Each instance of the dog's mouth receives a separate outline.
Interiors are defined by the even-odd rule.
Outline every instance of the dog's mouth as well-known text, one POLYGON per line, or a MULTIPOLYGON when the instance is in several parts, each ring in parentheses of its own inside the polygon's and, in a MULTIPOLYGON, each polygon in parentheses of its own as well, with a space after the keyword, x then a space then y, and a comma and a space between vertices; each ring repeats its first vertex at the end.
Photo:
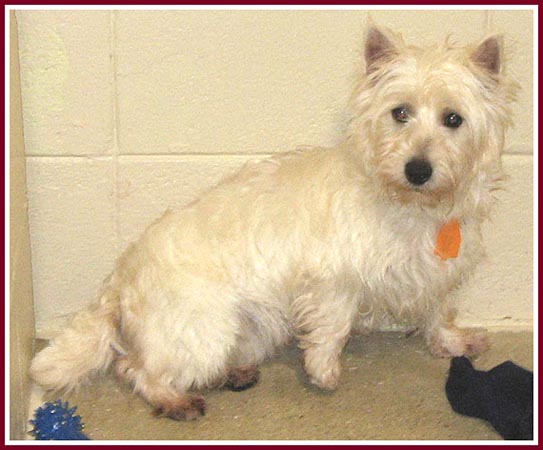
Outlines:
POLYGON ((407 180, 400 181, 396 180, 388 182, 385 186, 386 194, 388 198, 403 205, 415 204, 421 206, 434 208, 440 205, 452 202, 454 198, 453 192, 450 188, 440 187, 436 185, 437 184, 430 179, 423 183, 421 182, 414 183, 407 180))
POLYGON ((426 156, 418 155, 412 157, 400 166, 397 161, 385 160, 376 165, 374 175, 383 189, 383 195, 393 201, 404 205, 413 204, 432 208, 444 203, 449 204, 454 201, 455 192, 458 187, 453 174, 438 164, 434 164, 426 156))

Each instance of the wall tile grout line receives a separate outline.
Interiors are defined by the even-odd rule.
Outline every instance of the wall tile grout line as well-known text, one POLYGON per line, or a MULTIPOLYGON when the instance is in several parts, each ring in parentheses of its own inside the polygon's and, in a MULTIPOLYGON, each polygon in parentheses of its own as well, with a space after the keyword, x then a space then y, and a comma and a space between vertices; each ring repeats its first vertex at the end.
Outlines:
POLYGON ((112 151, 113 184, 113 221, 115 240, 115 254, 119 254, 120 230, 120 198, 119 194, 120 190, 119 169, 120 141, 119 143, 119 113, 118 96, 117 73, 117 42, 116 27, 117 11, 110 11, 110 62, 112 82, 113 86, 112 93, 113 96, 112 107, 113 146, 112 151))
POLYGON ((269 153, 224 153, 220 152, 214 153, 199 152, 187 153, 144 153, 124 154, 118 153, 114 154, 113 152, 110 154, 99 155, 91 154, 76 155, 30 154, 26 156, 38 159, 41 158, 52 158, 67 159, 71 158, 76 159, 82 159, 99 160, 114 159, 115 156, 117 159, 128 158, 147 158, 151 159, 156 157, 159 158, 170 157, 174 158, 195 157, 233 157, 260 158, 283 154, 285 152, 269 153))
MULTIPOLYGON (((135 158, 146 158, 151 160, 154 158, 174 158, 182 159, 188 157, 206 157, 210 158, 219 157, 242 157, 247 159, 258 158, 262 158, 276 156, 283 154, 285 152, 278 152, 274 153, 158 153, 148 154, 144 153, 134 154, 122 154, 118 153, 109 155, 51 155, 27 154, 27 158, 42 159, 48 158, 69 159, 71 158, 76 159, 103 160, 111 159, 116 160, 135 158)), ((526 151, 524 152, 506 152, 502 156, 509 157, 525 157, 534 158, 534 153, 526 151)))
POLYGON ((484 28, 485 34, 489 34, 495 32, 494 27, 494 22, 493 17, 494 19, 493 11, 487 10, 484 13, 484 28))

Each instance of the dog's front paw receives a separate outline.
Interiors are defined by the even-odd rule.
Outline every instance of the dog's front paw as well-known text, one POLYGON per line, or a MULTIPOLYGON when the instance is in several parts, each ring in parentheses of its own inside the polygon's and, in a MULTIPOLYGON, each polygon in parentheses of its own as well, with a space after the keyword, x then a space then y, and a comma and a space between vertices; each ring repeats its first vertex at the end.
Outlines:
POLYGON ((316 352, 308 350, 306 350, 304 360, 304 368, 309 377, 311 383, 322 389, 332 391, 336 389, 339 382, 341 370, 340 364, 338 358, 331 358, 323 357, 316 352))
POLYGON ((470 356, 476 356, 486 351, 491 346, 487 335, 483 332, 464 329, 460 329, 455 327, 447 327, 439 330, 428 339, 429 348, 431 353, 436 356, 445 358, 449 357, 470 356))
POLYGON ((324 390, 332 391, 336 389, 339 382, 340 374, 338 369, 330 369, 323 373, 318 375, 310 376, 311 383, 315 385, 324 390))

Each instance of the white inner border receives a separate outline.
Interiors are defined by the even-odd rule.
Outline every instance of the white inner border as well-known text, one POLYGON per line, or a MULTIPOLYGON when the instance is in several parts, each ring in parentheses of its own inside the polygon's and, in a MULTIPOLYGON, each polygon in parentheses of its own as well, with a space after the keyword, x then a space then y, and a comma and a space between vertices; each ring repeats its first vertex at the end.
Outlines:
MULTIPOLYGON (((5 148, 10 149, 9 133, 11 121, 9 113, 10 73, 10 12, 20 10, 354 10, 470 10, 529 10, 533 12, 533 86, 533 119, 534 157, 533 227, 534 283, 533 288, 534 328, 534 424, 534 441, 527 442, 538 442, 538 303, 538 208, 538 53, 538 5, 422 5, 381 6, 371 5, 132 5, 5 5, 5 95, 5 148)), ((104 441, 95 440, 91 441, 77 441, 77 445, 198 445, 264 445, 268 444, 281 445, 361 445, 381 444, 386 445, 442 445, 446 444, 463 445, 525 445, 526 441, 355 441, 215 441, 104 441)), ((6 250, 5 259, 5 363, 6 372, 5 389, 5 445, 52 445, 52 441, 16 441, 9 438, 10 397, 9 380, 9 331, 10 327, 9 306, 9 271, 10 265, 9 254, 6 250)), ((9 151, 5 151, 5 243, 10 243, 9 224, 9 212, 10 162, 9 151)), ((74 441, 55 441, 54 445, 74 445, 74 441)))

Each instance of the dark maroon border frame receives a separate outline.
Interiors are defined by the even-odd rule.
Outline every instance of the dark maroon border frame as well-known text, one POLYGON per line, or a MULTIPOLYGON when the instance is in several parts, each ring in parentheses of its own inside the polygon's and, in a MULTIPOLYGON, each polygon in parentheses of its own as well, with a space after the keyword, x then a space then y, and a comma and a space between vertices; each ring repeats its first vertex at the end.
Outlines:
MULTIPOLYGON (((223 0, 196 2, 177 2, 170 0, 160 0, 155 3, 150 1, 138 0, 127 3, 116 1, 109 2, 104 0, 84 1, 75 1, 59 0, 55 1, 37 0, 15 0, 13 1, 4 1, 4 21, 2 21, 2 37, 6 35, 6 17, 9 13, 7 6, 15 9, 19 6, 49 6, 53 5, 64 6, 94 6, 98 5, 109 6, 151 6, 155 8, 161 6, 203 6, 237 6, 241 5, 268 6, 295 6, 299 5, 334 6, 370 6, 374 7, 387 6, 425 6, 449 6, 457 8, 463 6, 488 6, 490 10, 494 6, 511 6, 516 8, 522 6, 539 6, 540 0, 520 0, 519 2, 503 0, 463 0, 407 1, 389 0, 363 1, 344 0, 337 2, 318 0, 314 1, 302 0, 291 2, 280 0, 273 0, 262 2, 227 1, 223 0)), ((309 444, 296 445, 256 444, 246 445, 242 443, 229 445, 199 445, 183 444, 183 440, 174 446, 204 450, 222 447, 226 448, 235 447, 241 448, 262 447, 272 450, 283 450, 294 448, 302 450, 318 447, 326 448, 335 447, 342 444, 327 445, 309 444)), ((350 448, 379 448, 416 447, 429 449, 439 445, 410 444, 407 442, 401 445, 378 444, 369 444, 341 445, 350 448)), ((508 448, 520 448, 513 445, 495 445, 455 444, 452 440, 438 446, 445 446, 449 448, 471 448, 478 447, 503 449, 508 448)), ((152 448, 162 446, 158 444, 136 445, 128 441, 122 445, 109 445, 105 444, 87 445, 86 448, 105 447, 115 447, 134 446, 138 448, 152 448)), ((54 445, 32 445, 34 441, 29 441, 27 445, 5 445, 7 435, 0 444, 3 447, 30 447, 47 449, 60 446, 54 445)), ((6 256, 6 236, 5 223, 6 215, 5 192, 3 192, 4 216, 1 225, 4 232, 3 249, 6 256)), ((6 63, 5 44, 2 48, 4 59, 4 70, 1 76, 5 77, 6 69, 6 63)), ((9 150, 6 146, 6 126, 3 127, 5 156, 9 150)), ((4 79, 3 102, 5 106, 7 92, 6 91, 6 80, 4 79)), ((61 445, 61 449, 81 448, 76 445, 61 445)), ((2 174, 5 174, 5 166, 6 156, 2 160, 2 174)), ((538 38, 538 48, 541 48, 541 37, 535 28, 538 38)), ((543 164, 538 157, 538 175, 543 164)), ((539 444, 528 444, 520 447, 539 447, 539 444)), ((533 255, 538 261, 539 249, 543 244, 539 243, 537 254, 533 255)), ((5 292, 5 274, 2 283, 2 292, 5 292)), ((3 381, 5 386, 5 375, 8 371, 5 366, 3 381)), ((539 111, 540 101, 537 97, 537 106, 539 111)), ((5 191, 5 178, 1 189, 5 191)), ((534 301, 540 300, 538 292, 534 301)), ((540 362, 538 367, 533 369, 539 373, 540 362)), ((539 147, 533 150, 539 155, 539 147)), ((535 227, 535 232, 539 237, 539 230, 535 227)), ((5 390, 2 395, 5 404, 5 390)), ((539 74, 538 79, 534 80, 539 86, 539 74)), ((541 118, 539 118, 538 129, 540 128, 541 118)), ((541 316, 541 311, 539 311, 538 323, 541 316)), ((3 434, 7 431, 4 424, 3 434)))

